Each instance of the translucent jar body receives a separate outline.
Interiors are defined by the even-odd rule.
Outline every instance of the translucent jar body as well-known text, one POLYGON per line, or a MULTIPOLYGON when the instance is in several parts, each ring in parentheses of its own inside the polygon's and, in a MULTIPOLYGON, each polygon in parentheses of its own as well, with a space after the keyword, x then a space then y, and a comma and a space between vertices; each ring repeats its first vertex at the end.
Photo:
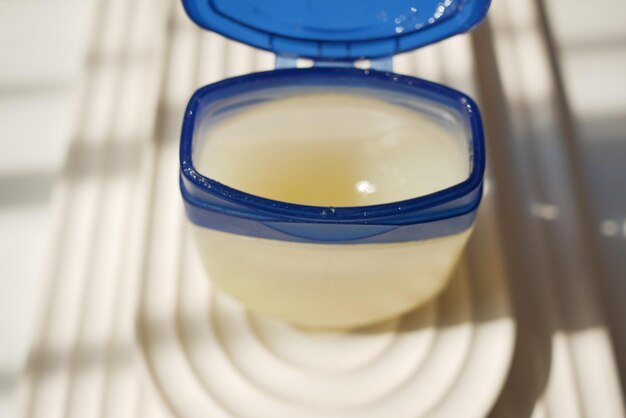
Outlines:
POLYGON ((297 243, 249 237, 193 226, 193 234, 206 271, 216 287, 242 303, 251 310, 272 315, 299 325, 315 328, 352 328, 383 320, 406 312, 430 300, 444 288, 470 234, 470 230, 454 235, 412 242, 375 244, 325 244, 297 243))

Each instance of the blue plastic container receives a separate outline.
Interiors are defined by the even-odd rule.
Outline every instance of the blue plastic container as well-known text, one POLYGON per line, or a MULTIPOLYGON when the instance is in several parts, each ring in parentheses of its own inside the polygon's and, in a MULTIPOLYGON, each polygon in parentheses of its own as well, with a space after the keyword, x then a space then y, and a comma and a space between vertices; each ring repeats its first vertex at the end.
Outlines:
POLYGON ((272 1, 182 0, 189 15, 198 25, 236 40, 277 53, 280 66, 294 66, 296 57, 311 58, 317 66, 306 69, 286 68, 228 79, 203 87, 192 96, 184 118, 180 149, 181 189, 188 218, 192 224, 201 255, 210 277, 218 287, 254 310, 269 313, 299 324, 318 327, 355 327, 402 313, 432 298, 443 287, 469 235, 481 197, 485 162, 482 124, 476 104, 466 95, 441 85, 387 71, 353 69, 350 64, 357 59, 372 59, 375 67, 391 69, 391 55, 407 51, 471 29, 485 17, 490 1, 453 0, 437 1, 336 1, 276 0, 272 1), (241 191, 201 175, 194 166, 194 150, 215 121, 267 102, 323 90, 353 92, 456 123, 464 131, 469 158, 469 174, 466 180, 446 189, 412 199, 369 206, 339 207, 302 205, 269 199, 241 191))

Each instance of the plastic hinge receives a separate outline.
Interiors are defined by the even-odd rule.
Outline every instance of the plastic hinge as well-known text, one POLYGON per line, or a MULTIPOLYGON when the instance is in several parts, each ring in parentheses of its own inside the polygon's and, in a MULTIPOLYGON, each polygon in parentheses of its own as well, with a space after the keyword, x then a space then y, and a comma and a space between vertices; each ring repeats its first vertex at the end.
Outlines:
MULTIPOLYGON (((393 68, 393 61, 391 56, 370 60, 371 68, 378 71, 388 72, 392 72, 393 68)), ((275 69, 297 68, 297 58, 276 55, 275 62, 275 69)), ((349 62, 325 60, 314 61, 314 67, 353 67, 355 62, 349 62)))

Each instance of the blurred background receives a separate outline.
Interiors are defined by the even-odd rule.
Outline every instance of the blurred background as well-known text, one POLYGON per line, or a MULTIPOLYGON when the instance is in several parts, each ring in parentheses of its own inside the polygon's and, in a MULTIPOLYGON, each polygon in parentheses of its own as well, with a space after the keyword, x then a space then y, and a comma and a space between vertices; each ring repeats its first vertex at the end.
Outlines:
POLYGON ((50 241, 52 191, 66 160, 72 132, 77 93, 84 66, 90 21, 96 1, 86 0, 35 1, 1 0, 0 5, 0 266, 0 384, 0 416, 11 417, 14 413, 14 394, 20 372, 24 366, 31 338, 40 290, 44 277, 43 260, 50 241))
MULTIPOLYGON (((18 416, 17 392, 30 348, 43 331, 37 324, 45 314, 43 307, 53 296, 59 278, 90 275, 52 266, 60 259, 82 264, 93 262, 93 253, 102 249, 93 237, 79 238, 75 230, 100 221, 100 234, 106 234, 108 216, 106 199, 124 199, 107 180, 97 180, 107 172, 132 176, 140 176, 128 167, 136 161, 158 165, 161 146, 173 156, 183 106, 193 88, 223 77, 273 67, 272 56, 202 34, 182 17, 178 1, 130 2, 111 0, 0 0, 0 417, 18 416), (152 12, 128 26, 121 23, 126 8, 152 12), (126 146, 98 149, 98 142, 114 135, 126 146), (186 75, 176 68, 196 59, 195 69, 186 75), (127 147, 136 135, 146 144, 127 147), (161 136, 174 139, 160 142, 154 126, 161 136), (120 107, 127 110, 111 119, 120 107), (186 42, 194 47, 178 48, 186 42)), ((503 240, 511 297, 519 323, 516 360, 532 349, 524 345, 537 329, 574 335, 568 343, 594 345, 594 339, 577 338, 581 331, 598 330, 608 335, 610 364, 623 384, 605 389, 623 395, 626 357, 626 4, 622 0, 494 0, 488 21, 478 31, 396 58, 394 69, 454 86, 479 99, 488 131, 489 181, 496 194, 497 220, 503 240)), ((564 416, 538 413, 535 405, 526 408, 524 395, 513 396, 496 404, 493 416, 507 416, 505 402, 522 416, 564 416)), ((578 380, 579 416, 600 416, 585 408, 586 387, 604 382, 586 382, 574 363, 569 379, 578 380)), ((530 373, 514 363, 510 375, 530 373)), ((551 366, 535 361, 536 368, 551 366)), ((580 352, 594 353, 593 346, 580 352)))

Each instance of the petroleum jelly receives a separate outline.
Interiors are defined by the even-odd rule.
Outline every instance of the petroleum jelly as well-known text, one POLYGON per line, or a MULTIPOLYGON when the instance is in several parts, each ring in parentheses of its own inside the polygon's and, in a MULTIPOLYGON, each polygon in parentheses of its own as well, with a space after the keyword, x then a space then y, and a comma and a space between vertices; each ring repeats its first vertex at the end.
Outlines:
MULTIPOLYGON (((368 96, 336 92, 298 95, 250 106, 213 123, 194 149, 193 164, 201 174, 241 191, 271 199, 307 205, 338 207, 374 205, 411 199, 447 188, 465 180, 469 173, 469 157, 464 133, 459 124, 443 122, 432 115, 368 96)), ((218 288, 240 301, 251 310, 271 314, 302 326, 328 328, 351 328, 382 320, 407 311, 429 300, 443 288, 469 236, 470 230, 458 234, 420 241, 378 244, 337 244, 299 243, 249 237, 193 226, 200 255, 210 277, 218 288)))

